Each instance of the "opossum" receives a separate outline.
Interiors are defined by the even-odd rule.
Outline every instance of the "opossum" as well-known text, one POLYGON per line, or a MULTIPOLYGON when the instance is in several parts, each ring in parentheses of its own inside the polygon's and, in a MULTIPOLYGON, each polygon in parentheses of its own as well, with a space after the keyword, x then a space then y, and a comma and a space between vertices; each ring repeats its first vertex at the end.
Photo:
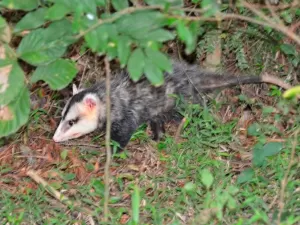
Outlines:
MULTIPOLYGON (((194 102, 199 102, 199 93, 207 93, 222 88, 226 88, 244 84, 272 83, 281 86, 287 85, 273 77, 246 76, 222 75, 217 73, 204 70, 196 65, 191 65, 173 59, 172 63, 173 69, 172 73, 164 73, 165 80, 163 85, 156 87, 152 85, 145 77, 136 82, 131 80, 126 69, 120 71, 111 81, 111 139, 119 144, 119 150, 125 148, 132 136, 139 126, 145 123, 150 122, 151 129, 154 135, 153 139, 158 140, 164 131, 164 117, 169 115, 174 110, 176 103, 176 98, 173 96, 181 96, 185 100, 191 100, 194 102)), ((73 96, 69 99, 62 112, 62 118, 53 137, 54 142, 61 142, 80 137, 96 130, 104 130, 106 123, 106 94, 105 82, 102 82, 85 89, 78 90, 75 84, 73 87, 73 96)))

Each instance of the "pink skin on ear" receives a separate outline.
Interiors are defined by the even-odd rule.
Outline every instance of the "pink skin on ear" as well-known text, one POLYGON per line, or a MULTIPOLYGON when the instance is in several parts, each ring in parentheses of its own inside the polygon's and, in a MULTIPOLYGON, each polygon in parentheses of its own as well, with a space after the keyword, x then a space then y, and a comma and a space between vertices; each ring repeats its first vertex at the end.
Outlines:
POLYGON ((94 99, 90 98, 86 98, 84 101, 85 105, 90 109, 88 110, 93 110, 94 109, 96 105, 96 101, 94 99))

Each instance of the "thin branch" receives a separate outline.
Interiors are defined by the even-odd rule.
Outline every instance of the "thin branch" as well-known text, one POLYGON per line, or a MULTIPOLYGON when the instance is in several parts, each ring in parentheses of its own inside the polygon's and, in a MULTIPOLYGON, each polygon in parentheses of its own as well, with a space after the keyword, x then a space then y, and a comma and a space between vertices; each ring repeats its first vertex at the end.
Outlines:
POLYGON ((295 140, 294 138, 291 154, 290 159, 287 170, 286 171, 283 179, 281 182, 281 187, 279 197, 279 209, 277 221, 277 224, 280 225, 281 216, 284 208, 284 204, 285 190, 286 187, 288 182, 289 173, 293 164, 295 163, 295 156, 297 144, 297 140, 300 129, 297 129, 295 133, 295 140))
POLYGON ((105 140, 106 148, 106 155, 107 153, 105 166, 104 181, 105 185, 104 202, 104 222, 108 222, 108 205, 109 201, 110 183, 109 185, 110 179, 109 181, 110 176, 109 172, 111 161, 111 150, 110 141, 111 137, 110 133, 111 129, 111 110, 110 91, 111 87, 110 86, 110 79, 111 73, 110 64, 107 56, 106 56, 104 62, 105 60, 106 80, 106 136, 105 140))
POLYGON ((300 45, 300 37, 294 33, 287 27, 284 25, 279 23, 279 24, 273 21, 272 20, 272 19, 267 16, 262 12, 256 9, 250 4, 244 1, 243 0, 243 5, 250 10, 255 14, 261 18, 266 22, 264 25, 264 26, 268 26, 281 32, 288 36, 288 37, 292 39, 300 45))
MULTIPOLYGON (((188 20, 199 21, 215 21, 231 19, 237 19, 245 21, 263 26, 268 26, 276 30, 281 32, 286 35, 300 45, 300 37, 298 36, 285 26, 274 22, 268 17, 251 5, 243 1, 243 5, 252 11, 252 12, 261 17, 265 21, 262 21, 252 18, 237 14, 233 14, 219 13, 218 18, 201 16, 203 17, 183 16, 173 15, 165 13, 165 16, 171 18, 175 18, 188 20)), ((103 24, 111 23, 117 20, 123 16, 129 14, 139 11, 151 10, 157 10, 164 11, 163 7, 159 5, 151 5, 153 6, 133 7, 129 7, 116 13, 113 17, 104 20, 100 19, 93 25, 86 30, 82 32, 75 37, 79 39, 99 26, 103 24)), ((169 10, 181 10, 185 12, 191 12, 204 13, 207 9, 184 8, 176 7, 170 7, 169 10)))

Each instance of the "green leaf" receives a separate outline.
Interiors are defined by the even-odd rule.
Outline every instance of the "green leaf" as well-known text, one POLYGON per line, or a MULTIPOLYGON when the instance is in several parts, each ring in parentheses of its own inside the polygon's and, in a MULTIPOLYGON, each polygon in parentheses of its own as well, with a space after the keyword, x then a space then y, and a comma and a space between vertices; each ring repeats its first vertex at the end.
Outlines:
POLYGON ((179 38, 187 44, 185 45, 189 45, 192 44, 193 40, 193 36, 191 31, 189 29, 184 23, 183 21, 179 21, 177 25, 177 30, 179 38))
POLYGON ((85 37, 84 37, 88 45, 92 50, 92 51, 96 52, 105 53, 108 47, 109 39, 116 39, 117 37, 117 33, 116 26, 111 24, 104 24, 93 30, 85 35, 85 37))
POLYGON ((1 4, 4 6, 5 6, 10 9, 15 9, 27 11, 30 11, 38 7, 39 4, 39 0, 2 0, 1 4))
POLYGON ((128 0, 112 0, 111 2, 115 10, 116 9, 118 11, 120 11, 121 10, 129 7, 128 0))
POLYGON ((181 7, 183 6, 183 0, 145 0, 145 2, 149 5, 163 5, 163 6, 167 5, 181 7))
POLYGON ((0 67, 0 105, 5 105, 9 103, 13 100, 18 96, 20 91, 24 85, 24 73, 22 69, 20 67, 17 62, 11 62, 13 63, 0 67))
POLYGON ((145 70, 144 68, 145 74, 147 78, 153 85, 158 87, 164 83, 164 76, 161 70, 154 64, 153 63, 150 58, 146 58, 145 65, 145 70))
POLYGON ((170 73, 172 73, 172 65, 170 59, 164 54, 159 51, 156 51, 150 48, 146 48, 146 54, 149 59, 158 67, 162 70, 166 71, 170 73))
POLYGON ((282 150, 283 146, 283 144, 279 142, 270 142, 265 145, 264 146, 262 150, 263 152, 264 157, 272 156, 277 154, 282 150))
MULTIPOLYGON (((152 41, 164 42, 169 40, 173 40, 175 36, 170 32, 166 30, 162 29, 156 29, 158 30, 151 31, 145 35, 142 39, 152 41)), ((138 36, 137 40, 139 38, 138 36)))
POLYGON ((72 27, 70 22, 66 20, 60 20, 62 21, 53 22, 48 28, 44 29, 40 28, 31 32, 23 38, 19 46, 18 45, 17 53, 20 57, 20 58, 29 63, 36 66, 46 64, 52 62, 58 58, 60 58, 65 52, 67 47, 75 40, 73 36, 72 27))
POLYGON ((58 90, 63 88, 69 84, 70 82, 75 76, 77 71, 75 65, 72 61, 61 59, 57 59, 57 60, 49 64, 40 66, 34 71, 30 80, 32 83, 37 81, 42 80, 49 84, 50 87, 54 90, 58 90))
POLYGON ((108 59, 111 60, 115 58, 116 56, 117 58, 118 52, 117 46, 115 42, 109 42, 107 46, 107 51, 108 59))
POLYGON ((10 28, 7 23, 5 19, 4 18, 0 16, 0 41, 2 41, 8 43, 10 42, 11 38, 11 32, 10 28))
POLYGON ((63 59, 59 59, 47 65, 37 67, 31 78, 31 82, 37 82, 38 80, 42 80, 46 82, 50 87, 51 89, 55 90, 59 90, 65 88, 73 79, 76 75, 77 74, 77 70, 74 62, 67 60, 63 59))
POLYGON ((68 150, 63 150, 60 155, 63 160, 65 160, 66 159, 68 154, 68 150))
POLYGON ((253 136, 259 136, 261 134, 260 129, 260 127, 258 123, 254 123, 249 126, 247 131, 248 135, 253 136))
POLYGON ((289 89, 284 92, 283 97, 289 99, 296 97, 298 95, 300 95, 300 85, 293 87, 289 89))
POLYGON ((19 32, 24 30, 37 28, 45 23, 45 19, 44 19, 46 11, 46 9, 44 8, 40 8, 32 12, 26 14, 16 25, 14 29, 15 32, 19 32))
POLYGON ((232 210, 236 208, 237 204, 235 199, 231 197, 229 197, 227 204, 228 208, 232 210))
POLYGON ((254 170, 252 168, 248 168, 246 169, 238 176, 237 181, 238 184, 249 182, 252 180, 254 174, 254 170))
POLYGON ((3 106, 2 107, 0 114, 0 137, 8 136, 9 135, 15 132, 28 121, 30 109, 30 105, 29 92, 24 86, 23 89, 20 90, 19 94, 15 99, 15 100, 11 102, 7 105, 3 106))
POLYGON ((63 18, 64 18, 65 15, 71 12, 71 9, 64 4, 57 2, 59 3, 56 3, 51 7, 47 10, 45 18, 51 20, 59 20, 63 18))
POLYGON ((102 181, 98 180, 94 180, 92 183, 92 185, 95 191, 98 195, 103 197, 104 196, 105 188, 105 187, 102 181))
POLYGON ((164 17, 162 13, 154 11, 150 11, 136 12, 129 15, 125 15, 121 18, 116 21, 117 28, 119 33, 125 34, 133 39, 143 39, 147 38, 148 33, 161 27, 164 26, 164 17))
POLYGON ((195 190, 196 189, 196 185, 192 182, 189 182, 184 185, 184 190, 188 192, 191 192, 195 190))
POLYGON ((132 197, 132 218, 133 224, 137 225, 139 224, 139 220, 140 204, 140 192, 138 187, 136 186, 135 185, 132 197))
POLYGON ((76 174, 72 173, 65 173, 67 174, 63 174, 63 178, 65 181, 69 181, 74 179, 76 176, 76 174))
POLYGON ((121 65, 122 68, 124 68, 127 63, 130 54, 131 46, 131 42, 130 38, 126 36, 122 36, 118 41, 118 55, 121 65))
POLYGON ((208 189, 210 188, 212 184, 214 179, 211 173, 208 169, 203 169, 201 172, 201 181, 206 187, 208 189))
POLYGON ((296 55, 296 49, 293 45, 289 44, 281 44, 280 47, 281 51, 285 53, 287 55, 296 55))
POLYGON ((143 52, 141 48, 138 48, 134 50, 130 56, 128 62, 128 69, 130 76, 133 81, 137 81, 141 78, 145 64, 145 57, 143 52))
POLYGON ((99 6, 106 6, 106 0, 95 0, 98 7, 99 6))

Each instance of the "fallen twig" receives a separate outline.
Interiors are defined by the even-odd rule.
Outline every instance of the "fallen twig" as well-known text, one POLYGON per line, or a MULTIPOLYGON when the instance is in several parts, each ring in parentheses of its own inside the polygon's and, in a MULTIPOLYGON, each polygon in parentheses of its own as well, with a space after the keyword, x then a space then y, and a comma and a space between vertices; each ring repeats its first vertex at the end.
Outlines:
POLYGON ((178 140, 182 129, 186 120, 186 118, 183 118, 178 127, 176 132, 174 140, 175 140, 175 143, 178 143, 178 140))
MULTIPOLYGON (((77 205, 73 202, 67 197, 56 190, 51 186, 41 177, 34 171, 32 170, 28 170, 26 174, 37 183, 42 185, 49 194, 53 196, 58 200, 65 205, 66 205, 71 208, 72 207, 77 205)), ((94 222, 92 217, 91 214, 92 214, 91 211, 85 208, 83 208, 84 214, 86 215, 85 218, 86 218, 90 221, 92 221, 94 222)))

